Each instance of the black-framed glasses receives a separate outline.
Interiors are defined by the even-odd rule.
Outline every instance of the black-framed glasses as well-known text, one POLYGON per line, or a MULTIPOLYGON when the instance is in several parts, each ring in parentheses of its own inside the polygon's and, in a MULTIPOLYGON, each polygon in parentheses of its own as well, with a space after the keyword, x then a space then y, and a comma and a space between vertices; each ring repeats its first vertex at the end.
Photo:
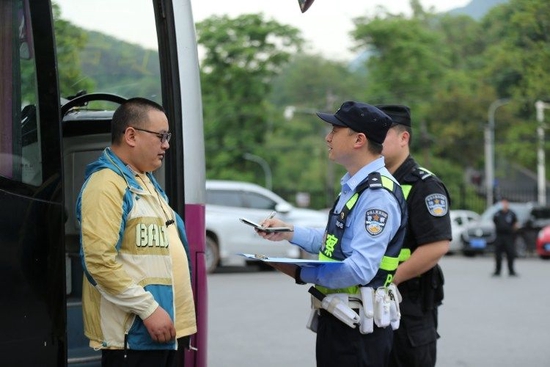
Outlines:
POLYGON ((155 134, 160 139, 161 143, 168 142, 170 141, 171 137, 172 134, 168 132, 157 132, 144 129, 131 126, 129 126, 136 130, 146 132, 151 134, 155 134))

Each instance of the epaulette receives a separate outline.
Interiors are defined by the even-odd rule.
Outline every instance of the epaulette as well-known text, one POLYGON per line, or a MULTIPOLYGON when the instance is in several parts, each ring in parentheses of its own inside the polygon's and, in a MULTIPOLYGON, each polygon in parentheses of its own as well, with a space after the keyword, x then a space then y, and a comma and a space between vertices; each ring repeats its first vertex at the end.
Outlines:
POLYGON ((423 181, 431 177, 435 176, 435 174, 428 170, 422 167, 416 166, 415 166, 404 179, 406 182, 411 183, 415 182, 419 179, 423 181))
POLYGON ((356 192, 360 193, 365 190, 365 189, 370 188, 374 189, 383 188, 382 175, 378 172, 371 172, 367 177, 367 179, 362 182, 356 189, 356 192))

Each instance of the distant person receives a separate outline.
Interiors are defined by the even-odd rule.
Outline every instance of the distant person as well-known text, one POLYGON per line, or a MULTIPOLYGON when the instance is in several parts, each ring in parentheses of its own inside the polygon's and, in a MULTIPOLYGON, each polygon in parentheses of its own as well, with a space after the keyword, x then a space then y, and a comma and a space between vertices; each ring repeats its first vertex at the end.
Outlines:
POLYGON ((85 276, 83 282, 83 310, 85 335, 90 339, 90 347, 102 351, 102 367, 127 366, 183 367, 184 349, 189 346, 190 336, 197 331, 193 296, 191 287, 189 250, 183 221, 168 203, 168 198, 152 174, 163 163, 171 135, 167 118, 161 106, 144 98, 132 98, 120 105, 113 115, 111 144, 96 161, 87 166, 85 181, 77 201, 77 215, 81 229, 81 253, 85 276))
POLYGON ((432 367, 436 365, 438 314, 438 310, 443 298, 443 272, 437 262, 447 253, 452 235, 449 211, 450 203, 449 194, 444 184, 435 174, 420 166, 410 154, 410 146, 412 139, 412 121, 409 107, 402 105, 378 105, 376 106, 392 118, 393 123, 386 136, 382 153, 388 169, 401 185, 406 199, 409 213, 407 231, 394 280, 402 296, 401 309, 401 324, 394 334, 394 340, 389 367, 432 367))
POLYGON ((495 225, 496 234, 495 247, 495 270, 492 276, 500 276, 502 263, 503 253, 506 254, 509 276, 517 276, 514 267, 514 261, 516 256, 515 245, 515 234, 518 222, 516 214, 509 208, 509 201, 504 197, 501 201, 501 209, 496 212, 493 217, 493 221, 495 225))
MULTIPOLYGON (((371 105, 352 101, 344 102, 335 114, 317 113, 318 117, 332 125, 332 129, 325 137, 329 159, 343 166, 348 171, 341 179, 341 191, 330 212, 326 229, 298 227, 287 224, 276 218, 265 220, 262 224, 267 227, 289 226, 293 232, 270 233, 258 231, 262 237, 274 241, 287 240, 323 260, 344 262, 341 266, 324 265, 317 267, 299 267, 287 264, 274 267, 295 278, 298 284, 313 283, 318 291, 328 298, 341 299, 359 314, 366 305, 376 302, 373 290, 379 290, 390 297, 387 292, 398 263, 398 257, 406 230, 406 203, 400 186, 386 168, 382 154, 382 145, 392 120, 383 112, 371 105)), ((387 367, 393 340, 393 331, 388 322, 374 322, 371 313, 370 324, 365 319, 361 327, 352 328, 324 308, 314 298, 312 318, 317 320, 317 327, 309 327, 317 332, 316 357, 318 367, 387 367)))

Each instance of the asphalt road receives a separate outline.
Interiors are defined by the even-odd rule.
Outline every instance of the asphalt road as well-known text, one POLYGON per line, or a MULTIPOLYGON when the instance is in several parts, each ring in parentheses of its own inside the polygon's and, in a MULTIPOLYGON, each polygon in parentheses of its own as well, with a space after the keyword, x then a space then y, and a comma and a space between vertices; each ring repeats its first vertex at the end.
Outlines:
MULTIPOLYGON (((550 277, 550 262, 534 258, 518 258, 516 268, 521 277, 511 278, 506 274, 498 279, 490 276, 493 269, 493 260, 490 256, 469 258, 458 255, 445 257, 441 262, 446 278, 444 305, 440 308, 440 320, 438 350, 438 367, 550 367, 550 294, 548 281, 550 277)), ((209 276, 209 314, 208 367, 315 367, 315 334, 305 328, 309 312, 309 286, 295 285, 292 279, 280 273, 272 271, 255 271, 241 268, 222 270, 209 276)))

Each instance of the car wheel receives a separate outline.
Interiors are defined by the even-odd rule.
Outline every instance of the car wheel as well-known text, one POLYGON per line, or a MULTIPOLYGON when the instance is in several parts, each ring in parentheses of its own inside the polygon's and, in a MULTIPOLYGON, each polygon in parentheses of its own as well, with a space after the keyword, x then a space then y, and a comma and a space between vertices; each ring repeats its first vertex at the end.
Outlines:
POLYGON ((219 246, 212 238, 207 236, 206 239, 206 248, 205 252, 206 262, 206 269, 208 273, 213 273, 217 268, 219 264, 220 258, 219 246))
POLYGON ((550 260, 550 256, 548 255, 540 255, 540 258, 544 260, 550 260))

